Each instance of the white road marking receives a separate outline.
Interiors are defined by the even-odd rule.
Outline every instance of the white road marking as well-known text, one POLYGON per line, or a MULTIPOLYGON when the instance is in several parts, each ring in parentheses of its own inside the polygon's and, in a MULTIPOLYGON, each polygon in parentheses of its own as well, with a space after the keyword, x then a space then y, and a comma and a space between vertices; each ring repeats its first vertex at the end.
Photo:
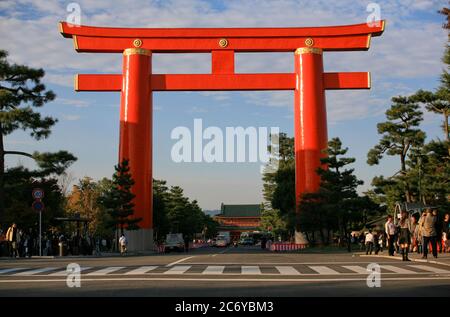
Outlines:
POLYGON ((349 265, 351 266, 341 266, 344 268, 357 273, 360 274, 367 274, 371 273, 367 270, 367 268, 359 266, 353 266, 349 265))
POLYGON ((398 267, 389 265, 381 265, 381 268, 384 269, 397 273, 402 274, 417 274, 417 272, 413 271, 398 267))
POLYGON ((204 274, 222 274, 225 268, 225 266, 209 266, 201 273, 204 274))
POLYGON ((187 260, 196 257, 194 256, 189 256, 191 257, 187 257, 176 261, 168 264, 167 263, 166 267, 169 267, 177 264, 187 260))
POLYGON ((36 269, 28 271, 17 273, 12 275, 19 276, 24 276, 33 275, 50 271, 55 270, 58 268, 50 267, 45 267, 47 268, 36 269))
POLYGON ((325 266, 310 266, 308 267, 320 274, 333 275, 338 274, 342 274, 338 272, 325 266))
POLYGON ((157 268, 159 266, 142 266, 142 267, 126 272, 125 275, 135 275, 144 274, 148 272, 157 268))
POLYGON ((422 270, 431 272, 436 273, 440 273, 445 274, 450 273, 450 271, 438 268, 422 265, 407 265, 413 268, 421 269, 422 270))
MULTIPOLYGON (((62 270, 64 271, 61 271, 49 274, 49 276, 64 276, 68 275, 68 274, 67 270, 62 270)), ((81 272, 87 270, 91 268, 92 267, 81 267, 80 270, 81 272)))
POLYGON ((191 268, 190 264, 189 266, 185 265, 187 266, 175 266, 168 270, 169 271, 164 272, 164 274, 182 274, 184 273, 191 268))
POLYGON ((276 268, 280 273, 282 275, 300 275, 301 273, 296 270, 296 269, 291 266, 276 266, 276 268))
POLYGON ((24 268, 10 268, 8 269, 2 269, 0 270, 0 274, 3 274, 13 272, 20 270, 26 269, 24 268))
POLYGON ((105 275, 119 270, 124 268, 126 267, 109 267, 102 269, 88 273, 87 275, 105 275))
POLYGON ((242 266, 241 269, 241 273, 244 274, 254 275, 257 274, 261 274, 260 268, 257 266, 242 266))

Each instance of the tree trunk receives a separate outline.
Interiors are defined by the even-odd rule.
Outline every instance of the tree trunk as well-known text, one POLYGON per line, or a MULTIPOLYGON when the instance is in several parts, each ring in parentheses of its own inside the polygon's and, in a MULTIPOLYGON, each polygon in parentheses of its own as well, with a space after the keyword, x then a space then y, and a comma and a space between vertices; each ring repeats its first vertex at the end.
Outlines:
POLYGON ((3 137, 3 132, 1 122, 0 124, 0 230, 2 225, 5 226, 6 224, 4 223, 5 219, 5 202, 4 187, 5 183, 4 179, 5 163, 4 157, 5 158, 4 148, 3 137))
MULTIPOLYGON (((406 174, 406 162, 405 157, 407 156, 403 154, 400 156, 401 160, 401 170, 403 175, 405 176, 406 174)), ((411 194, 409 188, 409 184, 407 183, 405 183, 405 194, 406 202, 410 203, 411 201, 411 194)))
POLYGON ((449 115, 448 112, 444 111, 444 125, 445 137, 448 144, 448 153, 450 157, 450 141, 449 128, 449 124, 448 119, 449 115))
POLYGON ((446 112, 444 112, 444 130, 446 135, 445 136, 447 141, 450 141, 449 128, 449 124, 448 120, 449 114, 446 112))

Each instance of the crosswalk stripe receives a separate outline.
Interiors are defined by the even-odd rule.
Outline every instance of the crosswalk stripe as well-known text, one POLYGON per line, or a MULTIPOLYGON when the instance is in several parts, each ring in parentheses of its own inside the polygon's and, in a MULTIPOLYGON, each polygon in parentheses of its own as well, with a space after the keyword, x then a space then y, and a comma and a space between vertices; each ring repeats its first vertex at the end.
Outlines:
POLYGON ((445 273, 450 273, 450 271, 442 269, 429 266, 421 265, 407 265, 413 268, 421 269, 422 270, 431 272, 436 273, 442 273, 447 274, 445 273))
POLYGON ((359 266, 341 266, 344 268, 357 273, 360 274, 367 274, 371 273, 367 270, 367 268, 359 266))
POLYGON ((300 271, 299 273, 294 267, 290 266, 276 266, 276 268, 279 272, 280 274, 285 275, 300 275, 300 271))
POLYGON ((338 272, 325 266, 310 266, 308 267, 320 274, 325 274, 329 275, 342 274, 338 272))
POLYGON ((225 268, 225 266, 209 266, 201 273, 204 274, 222 274, 225 268))
MULTIPOLYGON (((48 274, 48 276, 64 276, 68 275, 68 274, 67 270, 61 270, 63 271, 59 271, 54 273, 48 274)), ((91 268, 92 267, 81 267, 80 270, 81 272, 87 270, 91 268)))
POLYGON ((242 266, 241 269, 241 273, 244 274, 249 274, 253 275, 257 274, 261 274, 261 272, 259 266, 242 266))
POLYGON ((182 274, 184 273, 192 267, 190 266, 183 266, 179 265, 181 266, 175 266, 168 270, 169 271, 164 272, 164 274, 182 274))
POLYGON ((18 271, 18 270, 22 270, 25 268, 11 268, 7 269, 0 269, 0 274, 2 274, 18 271))
MULTIPOLYGON (((48 274, 48 276, 67 276, 67 271, 52 267, 46 267, 42 268, 12 268, 0 269, 0 275, 28 276, 35 275, 57 270, 48 274)), ((399 274, 419 274, 418 270, 439 274, 450 274, 450 270, 424 265, 417 265, 407 265, 408 268, 416 269, 416 271, 410 270, 405 268, 392 265, 381 265, 382 269, 399 274)), ((227 266, 223 265, 210 265, 201 271, 193 273, 208 275, 219 275, 223 274, 227 266)), ((158 272, 158 274, 174 274, 178 275, 187 273, 188 270, 192 268, 192 265, 176 265, 163 272, 158 272)), ((280 275, 305 275, 292 266, 283 265, 274 267, 280 275)), ((311 269, 321 275, 336 275, 343 274, 327 266, 307 266, 311 269)), ((142 266, 121 274, 126 275, 136 275, 145 274, 158 268, 160 266, 142 266)), ((120 270, 127 267, 119 266, 121 267, 113 267, 97 268, 97 270, 86 274, 91 276, 96 275, 106 275, 120 270)), ((241 266, 241 270, 240 274, 245 275, 265 275, 261 271, 261 266, 241 266)), ((369 274, 366 267, 357 265, 341 265, 340 267, 358 274, 369 274)), ((93 268, 91 267, 81 267, 82 272, 93 268)))
POLYGON ((38 274, 48 272, 54 270, 58 269, 57 268, 51 267, 45 267, 47 268, 35 269, 31 270, 14 274, 16 276, 25 276, 38 274))
POLYGON ((413 271, 398 267, 390 265, 381 265, 381 268, 397 273, 402 274, 417 274, 417 272, 413 271))
POLYGON ((135 275, 144 274, 148 272, 157 268, 159 266, 142 266, 142 267, 135 269, 125 273, 125 275, 135 275))
POLYGON ((119 270, 124 268, 126 267, 109 267, 102 269, 88 273, 87 275, 105 275, 119 270))

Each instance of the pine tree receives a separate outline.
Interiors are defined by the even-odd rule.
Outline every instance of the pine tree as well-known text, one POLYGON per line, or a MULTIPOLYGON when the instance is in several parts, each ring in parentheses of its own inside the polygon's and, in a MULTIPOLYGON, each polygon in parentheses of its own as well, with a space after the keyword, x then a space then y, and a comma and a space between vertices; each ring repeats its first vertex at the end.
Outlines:
POLYGON ((372 165, 378 164, 380 159, 386 154, 390 156, 398 156, 400 160, 400 170, 395 174, 399 174, 398 180, 402 180, 398 184, 402 184, 405 197, 407 202, 412 202, 412 196, 410 186, 406 180, 407 168, 407 157, 411 150, 419 148, 423 146, 425 138, 425 133, 418 128, 420 123, 423 119, 423 113, 420 111, 418 103, 414 97, 407 97, 400 96, 391 98, 393 103, 390 108, 386 112, 386 116, 388 120, 377 125, 378 133, 382 135, 378 144, 368 152, 367 164, 372 165))
MULTIPOLYGON (((356 190, 358 186, 364 183, 354 175, 354 169, 345 168, 346 166, 355 162, 354 158, 341 157, 347 153, 348 148, 342 148, 342 143, 339 138, 333 138, 328 143, 327 156, 321 159, 321 163, 328 168, 323 168, 319 167, 317 171, 321 179, 319 191, 316 193, 307 193, 303 195, 299 207, 301 211, 299 215, 300 228, 304 231, 317 232, 321 235, 321 239, 324 243, 328 242, 330 230, 335 230, 340 231, 342 237, 347 236, 351 227, 358 227, 362 222, 364 208, 367 201, 367 197, 359 197, 356 190), (329 233, 326 237, 324 233, 325 229, 329 233)), ((376 204, 372 204, 369 208, 376 208, 376 204)))
POLYGON ((34 139, 39 140, 47 138, 51 132, 51 128, 58 120, 51 117, 42 117, 40 113, 32 109, 41 107, 46 103, 54 100, 55 95, 51 90, 47 90, 41 81, 45 73, 42 69, 34 69, 23 65, 11 64, 7 61, 7 52, 0 49, 0 223, 4 225, 5 207, 5 155, 21 155, 35 159, 41 170, 40 172, 41 176, 47 175, 52 173, 61 174, 72 163, 77 159, 73 155, 65 151, 61 151, 57 153, 29 153, 18 151, 5 150, 4 143, 4 137, 12 133, 18 129, 27 130, 31 130, 30 135, 34 139))
POLYGON ((99 199, 100 204, 103 205, 111 220, 110 226, 115 228, 123 234, 125 228, 128 230, 135 230, 139 229, 138 223, 143 219, 139 218, 132 218, 134 211, 134 204, 132 201, 135 196, 131 191, 134 182, 130 173, 129 162, 125 158, 122 162, 115 166, 115 172, 112 179, 112 185, 111 189, 103 194, 99 199))

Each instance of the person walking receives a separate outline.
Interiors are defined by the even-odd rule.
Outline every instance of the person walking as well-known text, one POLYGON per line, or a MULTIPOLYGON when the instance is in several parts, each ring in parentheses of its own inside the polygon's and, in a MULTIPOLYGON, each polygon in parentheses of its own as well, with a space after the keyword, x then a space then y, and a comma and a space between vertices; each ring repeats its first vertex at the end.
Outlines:
POLYGON ((379 232, 375 232, 373 236, 374 238, 374 245, 375 255, 379 255, 378 254, 380 250, 380 241, 381 239, 380 234, 379 232))
POLYGON ((119 239, 120 254, 123 256, 126 254, 127 250, 127 239, 123 233, 119 239))
POLYGON ((370 231, 366 234, 365 239, 366 251, 366 255, 370 254, 371 256, 372 252, 374 243, 374 237, 371 230, 368 230, 370 231))
POLYGON ((399 239, 399 245, 401 250, 402 258, 403 261, 409 261, 408 256, 409 247, 411 240, 411 233, 412 229, 411 226, 411 222, 408 214, 405 210, 401 212, 401 217, 399 223, 400 230, 399 239))
POLYGON ((18 248, 17 244, 18 236, 18 231, 16 223, 14 223, 7 229, 6 238, 7 243, 8 241, 10 256, 14 258, 18 256, 18 248))
POLYGON ((390 214, 387 218, 387 222, 385 224, 385 230, 386 238, 388 246, 388 250, 389 256, 394 256, 394 250, 395 238, 396 228, 394 222, 393 224, 393 219, 391 215, 390 214))
POLYGON ((426 259, 428 254, 428 245, 431 241, 432 252, 434 257, 437 258, 437 254, 436 227, 436 216, 433 215, 432 211, 429 207, 426 211, 426 215, 422 223, 423 248, 423 255, 422 259, 426 259))

